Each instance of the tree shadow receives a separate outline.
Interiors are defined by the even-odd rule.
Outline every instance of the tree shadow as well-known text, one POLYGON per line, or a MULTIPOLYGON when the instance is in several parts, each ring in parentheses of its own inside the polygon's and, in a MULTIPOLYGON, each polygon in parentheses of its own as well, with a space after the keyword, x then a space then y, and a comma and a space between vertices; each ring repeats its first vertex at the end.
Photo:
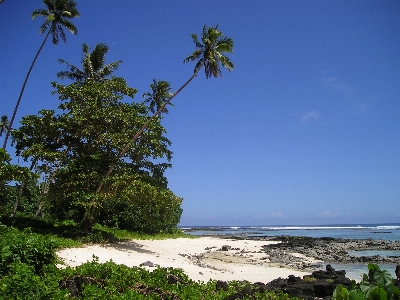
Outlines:
POLYGON ((142 248, 145 246, 136 242, 130 241, 120 241, 118 242, 109 244, 104 247, 108 247, 113 248, 120 251, 130 251, 139 253, 154 254, 155 254, 155 252, 142 248))

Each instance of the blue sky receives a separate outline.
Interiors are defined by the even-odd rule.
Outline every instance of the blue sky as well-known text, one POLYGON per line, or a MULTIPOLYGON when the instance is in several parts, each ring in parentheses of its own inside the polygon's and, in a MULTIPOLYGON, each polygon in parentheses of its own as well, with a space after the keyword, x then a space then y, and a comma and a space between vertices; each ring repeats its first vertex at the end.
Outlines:
MULTIPOLYGON (((16 120, 27 114, 35 114, 41 109, 56 109, 59 100, 51 94, 51 81, 57 81, 56 73, 65 68, 56 61, 60 58, 79 65, 81 56, 81 46, 84 41, 91 47, 103 42, 109 45, 108 63, 120 59, 124 62, 114 74, 125 78, 129 85, 138 89, 136 101, 142 101, 141 95, 148 91, 153 78, 168 81, 175 91, 192 75, 194 64, 182 64, 183 59, 195 50, 190 33, 200 34, 204 25, 218 24, 222 32, 235 41, 234 52, 230 57, 235 64, 234 72, 223 71, 223 79, 205 79, 204 72, 176 97, 168 115, 163 119, 174 153, 173 168, 167 172, 169 186, 174 193, 184 198, 181 225, 293 225, 350 223, 400 222, 400 1, 338 1, 196 0, 157 1, 105 0, 92 1, 81 0, 77 2, 81 17, 73 21, 79 31, 77 37, 67 33, 67 42, 55 46, 49 41, 45 46, 32 72, 16 120)), ((42 19, 30 20, 32 10, 44 7, 41 1, 5 0, 0 6, 0 115, 11 115, 28 68, 44 37, 38 34, 42 19)))

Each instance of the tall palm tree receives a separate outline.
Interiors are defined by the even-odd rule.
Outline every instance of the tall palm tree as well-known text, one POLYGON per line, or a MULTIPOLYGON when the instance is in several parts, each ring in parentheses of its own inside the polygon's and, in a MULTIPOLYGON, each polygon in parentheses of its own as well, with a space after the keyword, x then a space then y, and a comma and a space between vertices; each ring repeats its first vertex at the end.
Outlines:
MULTIPOLYGON (((165 81, 158 81, 154 79, 153 78, 153 82, 150 86, 152 90, 152 93, 148 92, 143 94, 143 98, 147 97, 144 101, 144 103, 149 103, 149 107, 150 111, 154 114, 155 112, 159 110, 164 103, 166 101, 171 97, 174 95, 170 92, 171 88, 169 83, 165 81)), ((168 114, 168 112, 167 108, 165 108, 159 113, 164 113, 168 114)), ((172 103, 169 104, 173 105, 172 103)))
POLYGON ((43 0, 43 2, 48 9, 38 9, 32 12, 32 20, 39 16, 47 18, 40 28, 40 34, 43 34, 48 28, 48 31, 37 53, 32 62, 25 79, 10 122, 6 135, 3 147, 5 149, 18 108, 25 88, 29 77, 35 63, 50 34, 52 35, 52 41, 54 45, 58 45, 59 39, 66 43, 66 36, 64 31, 64 27, 73 34, 77 35, 77 27, 68 19, 79 17, 79 13, 76 7, 76 2, 72 0, 43 0))
MULTIPOLYGON (((193 75, 189 79, 183 86, 170 96, 147 121, 131 140, 131 143, 121 150, 117 158, 122 158, 140 136, 154 118, 161 113, 174 97, 180 93, 198 74, 202 67, 205 67, 205 72, 206 78, 215 77, 215 78, 222 77, 221 67, 225 68, 230 72, 234 69, 234 65, 224 53, 233 53, 233 47, 234 43, 232 39, 224 36, 222 32, 218 29, 218 25, 209 27, 205 25, 202 31, 201 41, 200 43, 196 34, 190 34, 195 44, 196 49, 192 54, 185 58, 183 62, 186 63, 193 61, 198 61, 195 66, 193 75)), ((91 226, 90 214, 94 212, 87 210, 83 216, 82 223, 86 222, 91 226)), ((105 179, 109 176, 115 167, 113 163, 105 175, 105 179)), ((96 192, 99 193, 103 187, 104 181, 101 181, 97 187, 96 192)), ((96 199, 92 199, 92 205, 96 199)))
POLYGON ((85 42, 82 46, 83 55, 81 63, 82 63, 82 69, 79 68, 69 63, 62 59, 57 60, 61 63, 67 64, 68 71, 62 71, 57 73, 57 77, 63 79, 67 78, 82 83, 89 79, 91 79, 95 81, 99 81, 104 79, 108 76, 112 74, 113 71, 117 69, 122 61, 120 60, 104 65, 105 61, 105 57, 108 52, 109 48, 105 43, 97 44, 94 49, 90 54, 88 45, 85 42))

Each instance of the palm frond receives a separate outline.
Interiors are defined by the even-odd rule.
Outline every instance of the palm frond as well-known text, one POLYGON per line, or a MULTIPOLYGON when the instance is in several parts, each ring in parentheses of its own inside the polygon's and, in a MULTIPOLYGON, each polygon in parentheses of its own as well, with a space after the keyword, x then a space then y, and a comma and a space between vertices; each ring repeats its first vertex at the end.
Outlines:
POLYGON ((61 24, 57 24, 57 33, 61 38, 63 42, 66 42, 66 38, 65 33, 61 24))
POLYGON ((192 54, 185 58, 183 62, 185 63, 190 62, 196 60, 203 54, 203 50, 202 49, 198 49, 196 50, 195 50, 192 54))
POLYGON ((46 19, 49 14, 47 10, 41 9, 37 9, 33 11, 31 15, 33 20, 40 16, 41 17, 46 17, 46 19))
POLYGON ((77 35, 78 34, 78 30, 76 26, 71 22, 68 20, 63 19, 61 20, 60 21, 61 25, 67 29, 68 31, 74 35, 77 35))

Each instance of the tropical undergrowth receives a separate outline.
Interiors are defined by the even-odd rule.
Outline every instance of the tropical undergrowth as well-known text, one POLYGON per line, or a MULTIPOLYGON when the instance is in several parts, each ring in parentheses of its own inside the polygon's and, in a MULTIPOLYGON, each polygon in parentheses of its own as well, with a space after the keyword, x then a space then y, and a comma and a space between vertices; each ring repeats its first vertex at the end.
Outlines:
POLYGON ((342 285, 338 285, 335 290, 333 296, 333 300, 363 300, 367 299, 376 300, 396 300, 400 299, 400 291, 398 287, 398 283, 387 270, 381 270, 378 265, 370 263, 372 264, 368 264, 368 274, 362 274, 362 282, 357 283, 353 280, 351 285, 347 288, 343 287, 342 285))

